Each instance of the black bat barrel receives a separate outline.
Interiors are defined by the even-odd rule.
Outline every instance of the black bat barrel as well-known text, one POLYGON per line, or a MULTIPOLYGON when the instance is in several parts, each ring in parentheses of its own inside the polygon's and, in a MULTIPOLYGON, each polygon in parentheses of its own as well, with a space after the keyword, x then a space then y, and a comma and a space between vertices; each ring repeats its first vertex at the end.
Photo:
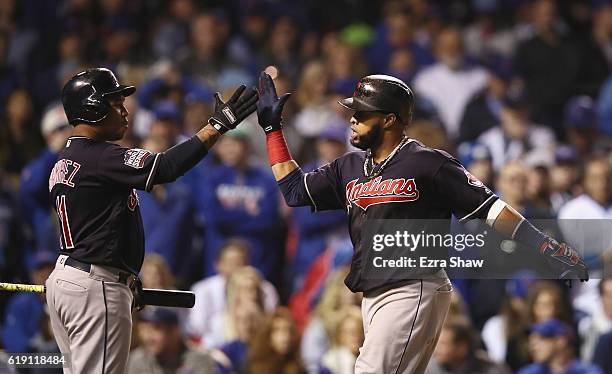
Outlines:
POLYGON ((193 292, 172 290, 153 289, 143 288, 140 295, 144 305, 150 305, 171 307, 192 308, 195 303, 195 295, 193 292))

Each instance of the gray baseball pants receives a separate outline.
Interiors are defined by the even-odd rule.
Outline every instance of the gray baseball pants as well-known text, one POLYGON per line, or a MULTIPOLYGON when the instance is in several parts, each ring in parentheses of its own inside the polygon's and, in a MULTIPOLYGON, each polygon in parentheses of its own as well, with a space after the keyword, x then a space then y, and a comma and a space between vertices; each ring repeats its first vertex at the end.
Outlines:
POLYGON ((364 293, 362 304, 362 313, 365 336, 365 340, 355 364, 355 374, 373 374, 424 373, 437 342, 450 305, 452 287, 444 272, 430 279, 412 280, 404 284, 364 293))
POLYGON ((118 270, 111 267, 92 265, 89 273, 63 264, 67 256, 60 255, 53 271, 46 282, 46 296, 52 329, 60 351, 65 354, 69 354, 70 368, 64 368, 64 373, 70 374, 91 373, 109 374, 124 373, 126 369, 130 345, 132 328, 131 309, 133 294, 127 285, 119 282, 118 270))

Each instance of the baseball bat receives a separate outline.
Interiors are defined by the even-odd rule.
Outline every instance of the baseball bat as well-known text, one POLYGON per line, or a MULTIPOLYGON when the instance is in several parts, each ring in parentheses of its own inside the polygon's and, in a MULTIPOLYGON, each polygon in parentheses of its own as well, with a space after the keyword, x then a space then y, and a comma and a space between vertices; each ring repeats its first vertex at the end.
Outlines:
MULTIPOLYGON (((143 288, 140 294, 143 304, 149 305, 187 308, 192 308, 195 303, 195 293, 188 291, 153 289, 143 288)), ((0 282, 0 291, 19 292, 24 292, 45 293, 47 288, 43 285, 23 284, 6 283, 0 282)))
POLYGON ((195 295, 193 292, 185 291, 171 290, 153 289, 143 288, 140 294, 143 304, 147 305, 164 306, 170 307, 191 308, 195 305, 195 295))
POLYGON ((23 284, 6 283, 0 282, 0 291, 19 292, 24 292, 45 293, 47 288, 43 285, 23 284))

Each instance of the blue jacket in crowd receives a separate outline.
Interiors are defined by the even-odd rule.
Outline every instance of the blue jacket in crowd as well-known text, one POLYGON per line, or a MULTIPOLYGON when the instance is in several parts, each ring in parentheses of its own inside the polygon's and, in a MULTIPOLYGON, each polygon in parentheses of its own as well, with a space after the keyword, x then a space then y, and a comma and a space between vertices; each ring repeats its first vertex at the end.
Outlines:
POLYGON ((166 189, 160 199, 153 191, 149 193, 138 191, 139 204, 142 216, 145 236, 145 253, 158 253, 165 259, 174 274, 184 279, 190 276, 193 256, 192 254, 193 246, 192 240, 195 234, 194 213, 195 215, 194 201, 188 184, 177 182, 154 187, 166 189))
POLYGON ((276 181, 269 170, 255 166, 250 166, 245 170, 239 170, 224 165, 220 165, 206 173, 202 180, 200 189, 197 195, 199 214, 204 217, 205 233, 205 277, 214 274, 214 267, 219 249, 227 239, 238 237, 248 241, 251 246, 250 259, 251 264, 260 271, 269 280, 275 279, 282 263, 282 231, 280 226, 279 205, 280 198, 276 181))
POLYGON ((54 251, 58 249, 59 240, 55 223, 56 216, 52 212, 52 206, 49 200, 49 193, 48 184, 50 174, 53 167, 57 160, 57 153, 47 147, 38 157, 27 164, 22 172, 20 188, 20 197, 24 219, 31 228, 34 235, 34 250, 50 250, 54 251))
POLYGON ((34 293, 20 293, 15 295, 11 298, 7 307, 5 321, 2 333, 2 343, 8 352, 28 352, 31 340, 37 335, 40 329, 40 322, 44 314, 44 304, 39 295, 34 293))

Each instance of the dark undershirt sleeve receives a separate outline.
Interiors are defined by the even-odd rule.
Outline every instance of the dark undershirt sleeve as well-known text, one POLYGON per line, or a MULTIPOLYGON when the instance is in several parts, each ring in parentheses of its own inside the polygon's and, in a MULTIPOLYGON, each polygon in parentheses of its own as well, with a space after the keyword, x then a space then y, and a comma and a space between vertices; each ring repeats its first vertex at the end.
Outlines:
POLYGON ((341 209, 345 209, 345 203, 339 197, 338 187, 341 183, 338 173, 338 159, 331 163, 323 166, 309 173, 305 173, 299 168, 277 182, 286 201, 289 206, 311 206, 314 211, 341 209))
POLYGON ((188 140, 173 147, 162 153, 154 154, 147 150, 135 148, 130 150, 116 145, 112 145, 105 149, 100 156, 98 163, 98 173, 100 177, 108 182, 142 190, 150 191, 155 184, 173 182, 198 163, 207 154, 207 149, 196 135, 188 140))
POLYGON ((176 145, 164 152, 157 155, 158 166, 154 174, 151 185, 148 190, 152 189, 152 185, 172 182, 184 174, 198 163, 207 153, 207 149, 197 136, 194 136, 188 140, 176 145))

